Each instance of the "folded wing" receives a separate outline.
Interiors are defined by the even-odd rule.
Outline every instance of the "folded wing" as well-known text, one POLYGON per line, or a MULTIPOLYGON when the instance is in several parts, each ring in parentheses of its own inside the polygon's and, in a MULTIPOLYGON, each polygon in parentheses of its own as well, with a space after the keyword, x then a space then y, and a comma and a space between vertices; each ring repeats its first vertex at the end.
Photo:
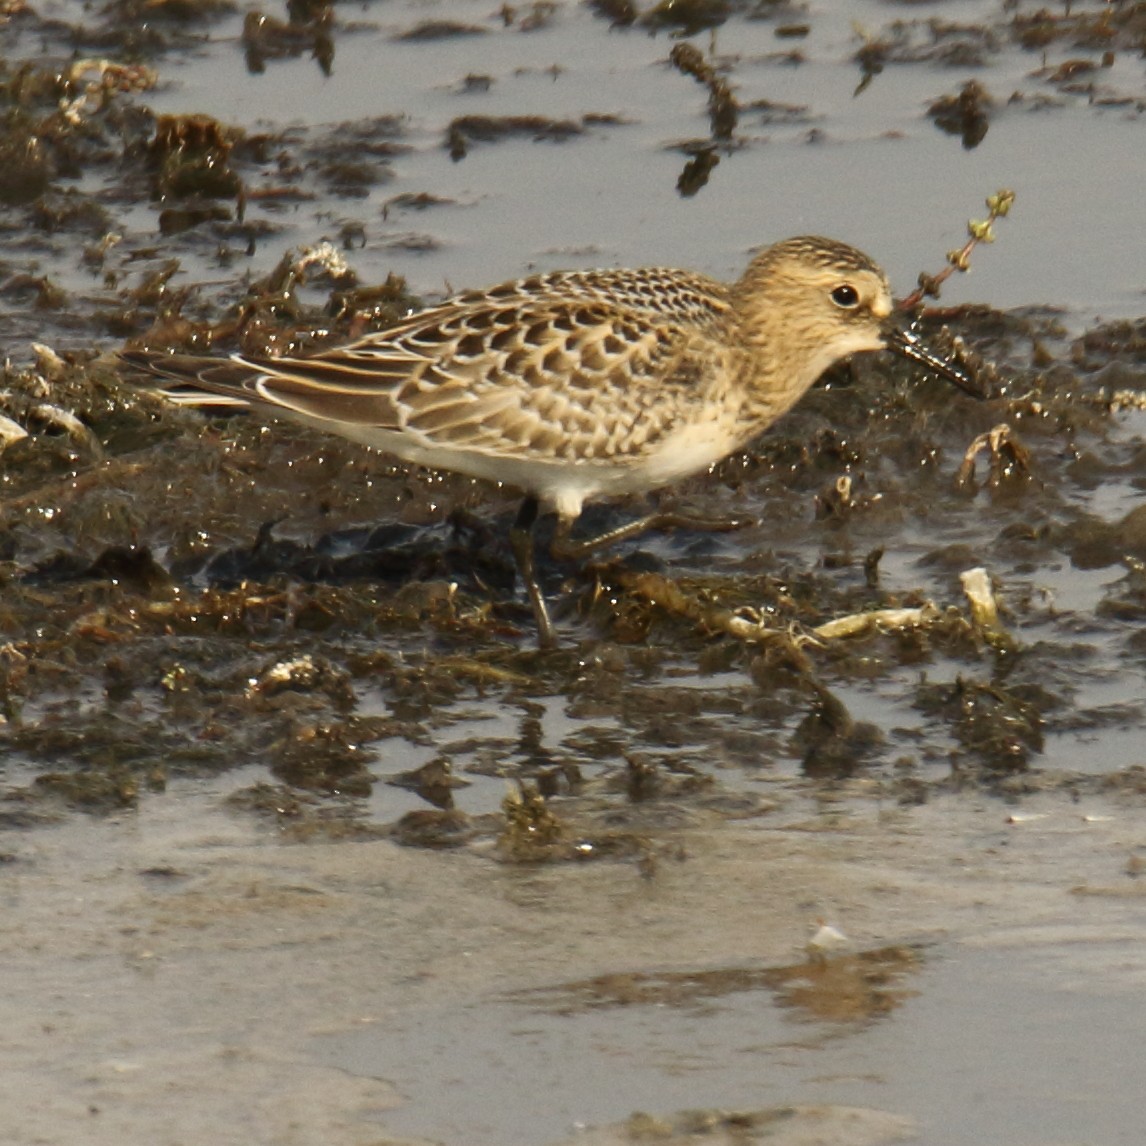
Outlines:
POLYGON ((542 276, 467 295, 409 317, 392 328, 308 357, 235 356, 228 360, 127 352, 123 361, 156 377, 167 397, 180 403, 220 407, 253 405, 312 423, 360 438, 369 428, 414 437, 427 447, 478 451, 492 456, 603 459, 638 453, 672 428, 674 403, 649 403, 647 383, 688 386, 696 370, 687 368, 698 347, 723 319, 727 306, 716 283, 674 272, 605 272, 542 276), (650 286, 642 276, 665 276, 650 286))

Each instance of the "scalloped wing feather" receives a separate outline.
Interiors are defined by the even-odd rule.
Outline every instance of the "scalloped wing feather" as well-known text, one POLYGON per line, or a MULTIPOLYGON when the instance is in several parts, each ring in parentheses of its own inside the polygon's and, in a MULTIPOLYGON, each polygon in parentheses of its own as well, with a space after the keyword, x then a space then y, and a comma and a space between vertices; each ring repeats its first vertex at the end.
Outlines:
POLYGON ((478 311, 459 306, 427 312, 421 320, 306 359, 240 359, 259 374, 244 387, 251 397, 314 420, 404 432, 431 446, 472 449, 502 456, 584 460, 639 454, 676 424, 672 405, 649 402, 645 382, 670 378, 696 333, 690 326, 655 321, 644 314, 591 303, 556 307, 551 300, 515 299, 495 306, 487 299, 478 311))

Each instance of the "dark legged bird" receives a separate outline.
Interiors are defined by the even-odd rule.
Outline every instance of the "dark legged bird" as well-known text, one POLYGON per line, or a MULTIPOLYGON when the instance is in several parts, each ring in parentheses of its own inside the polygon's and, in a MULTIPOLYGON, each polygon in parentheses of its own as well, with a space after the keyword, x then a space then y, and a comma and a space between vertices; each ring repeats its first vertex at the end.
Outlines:
POLYGON ((536 616, 541 645, 553 645, 556 637, 535 572, 532 528, 542 506, 557 511, 556 555, 575 557, 648 528, 686 523, 670 515, 649 517, 594 541, 574 544, 569 532, 587 499, 648 491, 700 472, 746 444, 792 407, 830 365, 855 353, 889 348, 921 363, 974 395, 973 382, 891 321, 893 303, 885 274, 854 247, 820 237, 800 237, 777 243, 757 255, 734 285, 673 268, 546 273, 455 297, 358 341, 303 358, 209 358, 127 352, 123 362, 153 376, 171 400, 198 405, 250 406, 263 414, 291 418, 420 464, 505 483, 526 494, 512 534, 512 547, 536 616))

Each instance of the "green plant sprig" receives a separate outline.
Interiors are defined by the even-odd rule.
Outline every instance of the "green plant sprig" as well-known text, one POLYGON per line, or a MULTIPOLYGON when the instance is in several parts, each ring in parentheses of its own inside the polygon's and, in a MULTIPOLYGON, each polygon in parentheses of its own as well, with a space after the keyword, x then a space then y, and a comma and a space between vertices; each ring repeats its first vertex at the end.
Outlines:
POLYGON ((935 275, 920 273, 916 289, 898 303, 899 310, 911 310, 918 306, 924 298, 939 298, 941 285, 956 271, 965 272, 970 269, 970 255, 979 243, 991 243, 995 241, 994 222, 1007 216, 1015 199, 1015 194, 1012 190, 1004 188, 987 197, 986 204, 989 213, 986 219, 967 221, 968 241, 960 248, 948 252, 946 256, 947 265, 935 275))

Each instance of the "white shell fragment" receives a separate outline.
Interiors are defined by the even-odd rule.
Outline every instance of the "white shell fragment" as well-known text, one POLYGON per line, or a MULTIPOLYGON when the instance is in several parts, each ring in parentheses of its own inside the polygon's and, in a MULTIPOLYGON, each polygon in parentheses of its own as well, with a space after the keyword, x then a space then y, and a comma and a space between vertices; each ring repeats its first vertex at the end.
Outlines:
POLYGON ((830 639, 863 635, 875 630, 886 631, 907 629, 928 624, 939 616, 939 611, 934 604, 928 602, 922 606, 916 607, 882 609, 848 615, 823 623, 811 631, 817 638, 830 639))
POLYGON ((998 610, 989 574, 985 568, 980 566, 965 571, 959 576, 962 586, 969 603, 972 619, 976 626, 985 630, 997 630, 1001 628, 998 610))

